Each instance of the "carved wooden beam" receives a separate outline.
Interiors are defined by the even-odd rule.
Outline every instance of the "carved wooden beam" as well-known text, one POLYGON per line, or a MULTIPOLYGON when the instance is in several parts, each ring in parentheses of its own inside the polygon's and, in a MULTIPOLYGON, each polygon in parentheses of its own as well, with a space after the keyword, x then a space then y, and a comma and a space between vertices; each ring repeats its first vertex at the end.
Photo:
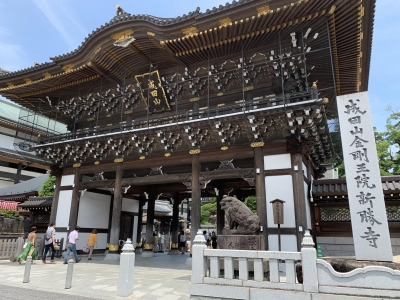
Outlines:
MULTIPOLYGON (((181 174, 161 175, 141 177, 130 178, 122 179, 121 183, 121 187, 144 185, 164 184, 169 183, 177 183, 186 182, 191 180, 191 173, 187 173, 185 174, 181 174)), ((209 180, 216 180, 236 178, 248 178, 254 176, 254 168, 246 168, 244 169, 223 170, 219 170, 204 172, 200 172, 200 180, 208 181, 209 180)), ((95 181, 84 183, 80 183, 79 189, 82 190, 86 189, 103 188, 113 188, 115 185, 115 180, 105 180, 103 181, 95 181)))

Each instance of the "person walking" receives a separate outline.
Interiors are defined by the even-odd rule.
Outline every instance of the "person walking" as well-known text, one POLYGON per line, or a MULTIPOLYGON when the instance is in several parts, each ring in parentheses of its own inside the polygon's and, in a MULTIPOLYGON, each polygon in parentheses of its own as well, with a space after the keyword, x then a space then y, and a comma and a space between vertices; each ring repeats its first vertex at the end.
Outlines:
POLYGON ((46 232, 44 237, 45 241, 45 247, 42 259, 42 264, 46 264, 46 257, 49 250, 50 248, 52 252, 50 263, 55 264, 56 262, 54 259, 56 251, 54 247, 56 244, 55 240, 55 236, 56 232, 55 227, 56 226, 55 222, 52 222, 48 228, 46 232))
POLYGON ((209 237, 206 230, 203 231, 204 240, 205 238, 207 249, 210 245, 210 242, 209 237))
POLYGON ((78 235, 80 228, 79 226, 76 226, 74 231, 71 232, 68 237, 68 247, 65 255, 63 264, 68 264, 67 260, 70 253, 71 251, 74 255, 75 261, 77 263, 81 261, 80 257, 79 259, 76 250, 76 242, 79 240, 78 235))
POLYGON ((92 255, 94 248, 94 246, 98 247, 97 240, 97 229, 93 229, 91 233, 88 238, 87 246, 89 247, 89 251, 88 260, 92 260, 92 255))
POLYGON ((215 231, 213 231, 211 237, 211 241, 212 249, 217 249, 217 237, 215 233, 215 231))
POLYGON ((28 236, 28 240, 26 244, 23 252, 19 255, 18 260, 18 261, 20 265, 22 261, 26 261, 26 260, 28 256, 32 256, 32 260, 36 260, 38 259, 38 255, 36 250, 34 246, 36 238, 36 234, 37 228, 34 226, 32 226, 30 230, 30 232, 28 236))
POLYGON ((159 240, 159 239, 157 231, 154 231, 153 234, 153 251, 154 253, 158 252, 159 248, 158 244, 159 240))
POLYGON ((186 245, 186 234, 185 236, 184 231, 181 231, 181 232, 178 237, 179 241, 179 245, 181 250, 181 254, 184 254, 185 250, 184 252, 186 245))

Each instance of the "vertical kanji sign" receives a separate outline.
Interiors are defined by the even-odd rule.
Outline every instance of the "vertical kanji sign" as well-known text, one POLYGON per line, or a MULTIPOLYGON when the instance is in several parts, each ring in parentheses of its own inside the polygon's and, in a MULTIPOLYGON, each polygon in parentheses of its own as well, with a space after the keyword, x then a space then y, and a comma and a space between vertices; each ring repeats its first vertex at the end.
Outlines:
POLYGON ((368 92, 361 92, 337 97, 338 111, 340 126, 347 187, 349 202, 356 258, 357 260, 392 261, 393 257, 383 193, 376 147, 369 102, 368 92))

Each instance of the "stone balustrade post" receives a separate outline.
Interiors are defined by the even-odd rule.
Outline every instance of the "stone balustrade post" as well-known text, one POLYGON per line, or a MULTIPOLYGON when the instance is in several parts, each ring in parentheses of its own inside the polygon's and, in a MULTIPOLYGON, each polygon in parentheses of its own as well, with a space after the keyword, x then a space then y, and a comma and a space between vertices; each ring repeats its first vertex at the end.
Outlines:
POLYGON ((30 278, 30 274, 32 263, 32 256, 28 256, 26 260, 25 268, 24 272, 23 283, 29 283, 30 278))
POLYGON ((134 272, 135 254, 131 239, 128 238, 123 248, 122 247, 122 252, 120 256, 120 265, 118 282, 117 291, 117 296, 122 297, 127 297, 133 294, 134 286, 134 272))
POLYGON ((69 259, 68 262, 67 272, 66 279, 65 289, 70 289, 72 286, 72 282, 73 270, 75 262, 73 259, 69 259))
POLYGON ((207 267, 207 263, 206 258, 204 255, 204 251, 207 247, 206 245, 206 241, 201 230, 199 229, 193 241, 192 252, 192 273, 191 282, 194 283, 203 283, 204 278, 206 275, 207 267))
POLYGON ((302 246, 301 250, 302 262, 303 284, 303 288, 305 292, 319 292, 318 285, 318 279, 316 261, 316 250, 314 247, 314 243, 310 234, 308 230, 306 230, 304 236, 301 246, 302 246))

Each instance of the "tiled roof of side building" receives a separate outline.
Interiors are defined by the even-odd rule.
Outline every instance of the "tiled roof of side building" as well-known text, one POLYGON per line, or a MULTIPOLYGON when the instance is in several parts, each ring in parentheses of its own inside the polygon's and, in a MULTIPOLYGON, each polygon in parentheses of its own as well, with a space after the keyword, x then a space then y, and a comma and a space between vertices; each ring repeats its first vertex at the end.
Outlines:
POLYGON ((4 199, 4 197, 18 196, 19 197, 34 192, 39 192, 45 181, 47 180, 49 176, 48 174, 44 174, 35 178, 10 186, 6 187, 0 189, 0 198, 4 199))
MULTIPOLYGON (((326 180, 323 179, 319 180, 314 180, 312 190, 313 197, 324 197, 347 196, 347 188, 346 179, 328 179, 326 180)), ((382 190, 385 195, 396 194, 400 194, 400 176, 381 176, 382 186, 382 190)))
POLYGON ((23 203, 18 205, 19 207, 24 208, 43 207, 50 207, 52 206, 52 202, 53 196, 49 196, 47 197, 30 197, 29 200, 28 200, 23 203))

